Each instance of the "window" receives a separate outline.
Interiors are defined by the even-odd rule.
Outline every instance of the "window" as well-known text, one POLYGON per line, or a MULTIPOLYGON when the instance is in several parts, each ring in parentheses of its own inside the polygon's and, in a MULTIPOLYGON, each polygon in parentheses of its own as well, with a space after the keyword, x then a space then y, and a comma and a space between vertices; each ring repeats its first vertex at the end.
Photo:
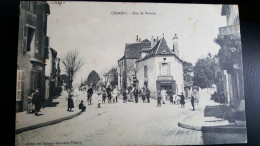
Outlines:
POLYGON ((147 66, 144 66, 144 78, 148 78, 148 71, 147 66))
POLYGON ((16 95, 16 101, 21 101, 23 96, 24 86, 24 72, 21 70, 17 70, 17 80, 16 95))
POLYGON ((25 26, 24 31, 23 47, 23 51, 28 52, 29 50, 30 52, 33 47, 35 49, 35 53, 38 53, 38 47, 37 49, 38 41, 35 41, 35 29, 31 27, 25 26))
POLYGON ((30 13, 36 14, 36 2, 30 1, 28 3, 28 7, 27 11, 32 12, 30 13))
POLYGON ((160 68, 159 70, 161 70, 159 72, 161 73, 159 74, 163 76, 170 75, 170 63, 161 63, 159 64, 160 68))

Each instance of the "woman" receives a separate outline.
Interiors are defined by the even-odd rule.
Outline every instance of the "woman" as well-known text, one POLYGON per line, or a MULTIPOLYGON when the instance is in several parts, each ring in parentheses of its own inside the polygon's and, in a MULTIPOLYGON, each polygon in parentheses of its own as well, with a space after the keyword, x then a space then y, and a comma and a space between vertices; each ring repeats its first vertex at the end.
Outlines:
POLYGON ((68 99, 68 107, 67 111, 70 111, 70 113, 73 107, 74 109, 74 105, 72 97, 74 95, 70 95, 68 99))
POLYGON ((163 103, 164 104, 165 104, 166 96, 166 91, 163 87, 161 91, 161 95, 163 103))

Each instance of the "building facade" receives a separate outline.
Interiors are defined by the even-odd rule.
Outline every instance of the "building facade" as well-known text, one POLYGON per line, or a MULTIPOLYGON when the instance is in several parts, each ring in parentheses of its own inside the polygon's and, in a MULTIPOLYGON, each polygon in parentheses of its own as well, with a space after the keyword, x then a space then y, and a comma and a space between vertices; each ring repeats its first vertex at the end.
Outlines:
POLYGON ((18 43, 17 74, 17 82, 16 105, 16 111, 23 111, 27 108, 27 104, 28 96, 31 96, 33 90, 37 89, 38 87, 44 98, 45 90, 45 60, 48 54, 47 54, 49 46, 49 37, 46 35, 47 31, 47 17, 50 13, 50 11, 48 3, 44 1, 21 1, 20 4, 20 14, 18 43))
MULTIPOLYGON (((183 68, 183 62, 178 56, 178 49, 177 45, 172 45, 174 46, 171 50, 168 46, 163 36, 161 39, 156 42, 154 46, 149 49, 145 49, 141 50, 142 57, 136 61, 137 70, 137 74, 136 77, 139 82, 139 86, 140 88, 145 87, 149 88, 151 92, 151 95, 155 97, 162 88, 166 89, 169 92, 173 92, 173 94, 181 94, 181 92, 184 92, 183 68)), ((173 43, 176 44, 176 42, 173 43)))
POLYGON ((244 98, 245 100, 244 93, 243 75, 242 58, 242 54, 241 43, 240 28, 239 19, 238 6, 234 5, 223 5, 221 15, 226 17, 227 25, 228 26, 220 27, 219 30, 219 34, 217 39, 216 40, 217 44, 219 44, 221 48, 218 55, 219 57, 219 63, 221 67, 222 70, 220 74, 222 74, 223 78, 223 80, 222 84, 224 92, 226 96, 226 102, 230 105, 235 108, 237 108, 242 105, 241 104, 241 100, 244 104, 244 98))

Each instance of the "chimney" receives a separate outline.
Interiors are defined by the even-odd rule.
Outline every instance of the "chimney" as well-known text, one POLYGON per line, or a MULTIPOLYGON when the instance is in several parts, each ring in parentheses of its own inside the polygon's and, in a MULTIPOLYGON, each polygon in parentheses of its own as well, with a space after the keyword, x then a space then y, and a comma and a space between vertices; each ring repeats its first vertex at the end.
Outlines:
POLYGON ((176 33, 175 36, 173 38, 173 50, 172 51, 177 55, 175 56, 179 56, 178 45, 178 38, 176 33))
POLYGON ((138 35, 136 35, 136 42, 138 42, 138 35))

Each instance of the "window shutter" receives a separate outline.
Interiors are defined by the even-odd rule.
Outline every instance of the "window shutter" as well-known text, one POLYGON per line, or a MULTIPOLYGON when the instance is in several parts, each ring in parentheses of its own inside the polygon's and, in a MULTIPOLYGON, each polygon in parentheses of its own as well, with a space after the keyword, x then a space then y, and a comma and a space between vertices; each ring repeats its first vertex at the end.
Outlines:
POLYGON ((28 31, 28 27, 26 26, 24 26, 23 33, 23 37, 22 46, 22 50, 26 52, 27 50, 27 41, 28 31))
POLYGON ((16 95, 16 101, 21 101, 22 99, 22 97, 24 89, 24 74, 22 70, 17 70, 17 80, 16 95))
POLYGON ((171 63, 166 64, 168 65, 168 67, 167 74, 170 75, 171 75, 171 63))

